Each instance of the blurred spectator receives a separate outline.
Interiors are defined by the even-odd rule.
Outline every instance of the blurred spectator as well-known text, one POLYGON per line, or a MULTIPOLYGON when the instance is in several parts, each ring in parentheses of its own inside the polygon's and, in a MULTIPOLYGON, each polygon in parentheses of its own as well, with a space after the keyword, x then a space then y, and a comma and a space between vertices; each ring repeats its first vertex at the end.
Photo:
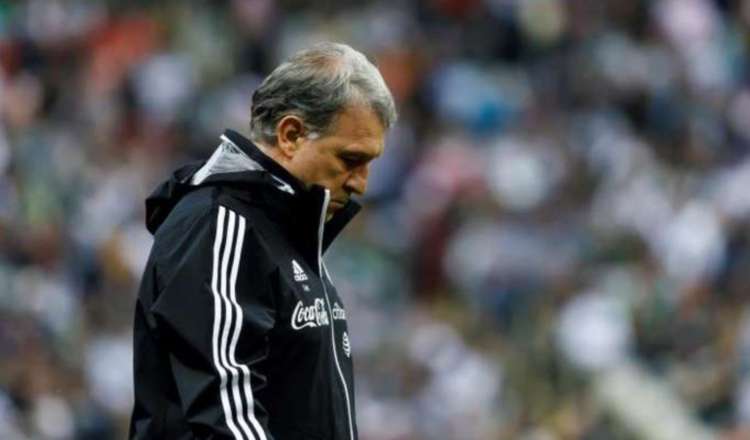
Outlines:
POLYGON ((0 1, 0 439, 123 439, 131 404, 130 333, 135 290, 151 239, 143 227, 143 200, 158 180, 179 163, 210 154, 224 126, 245 131, 252 90, 271 65, 298 48, 320 39, 342 40, 369 54, 378 63, 398 102, 401 118, 372 174, 369 206, 327 257, 351 312, 360 433, 363 440, 445 439, 670 438, 683 432, 732 439, 750 438, 750 82, 750 0, 660 0, 656 1, 470 0, 287 2, 241 0, 144 2, 64 0, 0 1))

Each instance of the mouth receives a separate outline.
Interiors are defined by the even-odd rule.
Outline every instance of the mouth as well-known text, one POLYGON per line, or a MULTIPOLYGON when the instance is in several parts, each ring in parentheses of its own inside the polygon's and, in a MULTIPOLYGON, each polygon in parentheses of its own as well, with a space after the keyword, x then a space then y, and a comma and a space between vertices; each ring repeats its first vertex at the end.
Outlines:
POLYGON ((347 202, 345 201, 334 199, 332 199, 329 203, 329 207, 333 209, 339 209, 343 207, 347 202))

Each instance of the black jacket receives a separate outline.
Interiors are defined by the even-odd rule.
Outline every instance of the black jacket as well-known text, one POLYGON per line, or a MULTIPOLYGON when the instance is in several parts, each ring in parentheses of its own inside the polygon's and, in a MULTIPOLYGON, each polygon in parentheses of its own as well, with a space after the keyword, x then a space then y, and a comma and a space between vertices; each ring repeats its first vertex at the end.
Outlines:
POLYGON ((319 185, 308 189, 241 135, 228 130, 222 137, 222 143, 209 160, 180 168, 147 199, 147 227, 155 239, 144 273, 135 310, 134 335, 134 369, 135 403, 130 426, 130 439, 145 439, 356 440, 352 360, 344 306, 325 269, 321 255, 360 207, 352 201, 326 222, 325 215, 330 193, 319 185))

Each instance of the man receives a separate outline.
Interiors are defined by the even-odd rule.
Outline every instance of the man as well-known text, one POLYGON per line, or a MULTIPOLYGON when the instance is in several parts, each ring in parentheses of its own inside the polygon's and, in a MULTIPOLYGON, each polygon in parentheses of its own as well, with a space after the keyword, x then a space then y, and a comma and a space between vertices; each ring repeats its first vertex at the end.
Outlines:
POLYGON ((393 100, 377 69, 362 54, 343 44, 324 43, 298 53, 273 71, 253 95, 250 141, 227 129, 216 152, 205 162, 182 167, 147 199, 147 227, 156 237, 142 281, 135 313, 134 358, 135 405, 130 426, 130 439, 235 439, 239 440, 356 439, 352 361, 345 308, 328 275, 321 255, 360 207, 349 197, 365 193, 370 162, 382 154, 384 135, 396 118, 393 100))

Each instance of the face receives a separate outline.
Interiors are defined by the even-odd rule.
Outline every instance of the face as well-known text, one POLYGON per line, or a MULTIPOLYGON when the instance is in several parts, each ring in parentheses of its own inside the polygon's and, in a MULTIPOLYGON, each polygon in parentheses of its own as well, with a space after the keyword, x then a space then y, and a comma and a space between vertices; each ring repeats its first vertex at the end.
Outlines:
POLYGON ((296 177, 308 185, 317 184, 330 190, 331 197, 328 209, 329 216, 344 206, 352 195, 363 195, 366 190, 370 163, 382 154, 384 146, 384 129, 376 114, 366 106, 350 106, 341 111, 336 117, 327 133, 317 136, 304 133, 304 127, 297 128, 303 133, 295 137, 293 133, 283 131, 282 120, 277 129, 283 132, 279 134, 280 144, 285 156, 286 168, 296 177))

